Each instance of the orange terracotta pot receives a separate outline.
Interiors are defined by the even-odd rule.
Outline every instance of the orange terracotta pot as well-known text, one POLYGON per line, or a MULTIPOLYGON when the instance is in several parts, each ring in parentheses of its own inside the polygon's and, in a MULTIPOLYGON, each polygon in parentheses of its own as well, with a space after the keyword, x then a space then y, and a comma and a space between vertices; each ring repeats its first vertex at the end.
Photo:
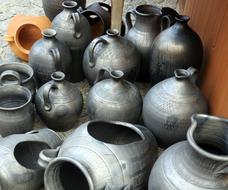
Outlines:
POLYGON ((9 44, 13 52, 20 58, 26 61, 28 61, 28 55, 30 51, 31 48, 36 41, 42 38, 42 36, 41 31, 46 28, 50 28, 51 24, 51 21, 45 16, 32 16, 16 15, 12 20, 9 25, 8 28, 7 33, 4 38, 9 44))

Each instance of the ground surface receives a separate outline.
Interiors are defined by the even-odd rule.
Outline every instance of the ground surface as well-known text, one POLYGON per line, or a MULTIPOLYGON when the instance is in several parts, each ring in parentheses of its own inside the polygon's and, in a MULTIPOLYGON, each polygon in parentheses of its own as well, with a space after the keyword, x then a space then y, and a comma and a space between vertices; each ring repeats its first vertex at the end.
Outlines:
MULTIPOLYGON (((11 51, 7 43, 3 39, 3 37, 6 33, 7 28, 8 24, 12 17, 18 13, 28 15, 44 15, 42 7, 42 0, 0 0, 0 64, 6 62, 22 62, 18 59, 17 59, 11 51)), ((126 0, 125 5, 125 11, 129 9, 134 8, 136 5, 148 3, 160 6, 169 6, 173 8, 177 8, 177 0, 126 0)), ((80 89, 83 94, 85 105, 82 113, 78 121, 75 125, 75 127, 79 126, 82 123, 88 120, 86 109, 86 98, 89 90, 89 86, 87 82, 83 81, 77 85, 81 88, 80 89)), ((137 84, 143 96, 144 96, 148 89, 150 85, 142 84, 137 84)), ((34 128, 39 128, 45 126, 41 122, 37 116, 34 128)), ((60 137, 66 138, 74 129, 70 131, 65 133, 60 133, 60 137)), ((88 4, 95 2, 97 0, 88 0, 88 4)), ((110 3, 110 0, 99 0, 103 2, 110 3)), ((43 190, 43 188, 40 189, 43 190)))

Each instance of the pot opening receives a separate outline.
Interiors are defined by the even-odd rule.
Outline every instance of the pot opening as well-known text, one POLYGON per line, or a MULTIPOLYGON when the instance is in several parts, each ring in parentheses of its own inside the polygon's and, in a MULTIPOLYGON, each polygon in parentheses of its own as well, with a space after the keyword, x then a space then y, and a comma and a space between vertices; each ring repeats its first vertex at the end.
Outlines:
MULTIPOLYGON (((7 64, 2 64, 0 67, 0 76, 2 73, 3 72, 7 70, 12 70, 17 72, 20 76, 22 83, 24 83, 28 81, 33 77, 34 73, 32 68, 28 65, 20 63, 5 63, 7 64)), ((3 80, 3 83, 6 84, 13 82, 15 83, 15 78, 9 75, 10 76, 5 76, 3 80)))
POLYGON ((98 122, 90 122, 88 125, 88 133, 93 137, 98 140, 103 142, 106 143, 117 145, 123 145, 135 142, 140 141, 143 139, 137 131, 131 128, 124 124, 119 123, 117 124, 109 122, 102 122, 96 121, 98 122))
POLYGON ((3 110, 15 110, 25 106, 26 105, 31 101, 31 94, 29 90, 23 87, 21 87, 17 85, 8 85, 1 88, 2 92, 0 94, 0 109, 3 110), (15 86, 15 88, 13 87, 15 86))
POLYGON ((42 170, 42 169, 38 164, 39 154, 42 150, 51 148, 45 143, 41 142, 29 141, 25 141, 27 142, 22 142, 16 145, 15 149, 14 150, 14 156, 17 161, 23 166, 29 169, 38 170, 42 170))
POLYGON ((176 21, 183 22, 185 23, 189 21, 190 19, 190 17, 185 15, 180 15, 175 17, 176 21))
POLYGON ((53 189, 57 190, 61 189, 68 190, 73 190, 77 189, 82 190, 90 190, 90 185, 88 181, 87 175, 85 175, 85 174, 80 167, 78 167, 75 163, 67 161, 58 161, 56 162, 51 164, 49 168, 47 170, 47 175, 50 179, 47 180, 51 183, 48 183, 49 189, 53 189))
POLYGON ((183 69, 176 69, 174 72, 176 78, 179 79, 184 79, 189 78, 190 74, 187 70, 183 69))
POLYGON ((36 26, 32 24, 25 24, 27 25, 23 25, 19 31, 15 40, 16 40, 16 43, 23 49, 21 50, 28 54, 33 45, 36 41, 42 38, 41 30, 36 26))
POLYGON ((124 75, 124 73, 122 71, 118 70, 113 70, 115 71, 111 71, 110 76, 114 79, 121 79, 124 75))
POLYGON ((151 5, 141 5, 136 8, 136 13, 143 16, 147 16, 156 15, 160 16, 161 14, 161 9, 159 7, 151 5))
POLYGON ((69 9, 71 9, 77 7, 77 2, 73 1, 64 1, 62 4, 63 7, 69 9))
POLYGON ((190 145, 200 153, 209 157, 213 159, 228 159, 228 139, 226 134, 228 133, 228 120, 223 119, 212 116, 209 116, 201 114, 197 114, 192 117, 192 119, 193 123, 191 127, 188 132, 188 140, 190 143, 190 145))
POLYGON ((51 76, 52 80, 57 81, 63 81, 65 78, 65 74, 63 72, 57 71, 58 72, 54 72, 51 76))
POLYGON ((47 38, 51 38, 55 36, 56 36, 57 32, 53 29, 48 28, 50 29, 45 29, 42 31, 42 35, 47 38))
POLYGON ((118 36, 119 35, 119 31, 116 29, 108 29, 107 32, 106 32, 108 36, 118 36))

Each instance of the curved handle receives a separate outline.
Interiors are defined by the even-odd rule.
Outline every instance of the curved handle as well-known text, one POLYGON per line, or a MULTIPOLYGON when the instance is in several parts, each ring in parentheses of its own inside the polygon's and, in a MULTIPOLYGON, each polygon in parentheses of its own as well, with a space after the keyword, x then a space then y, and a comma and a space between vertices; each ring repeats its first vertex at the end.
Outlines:
POLYGON ((162 15, 161 22, 161 31, 162 31, 168 28, 172 25, 172 18, 168 15, 164 15, 163 17, 162 15))
POLYGON ((24 134, 36 134, 40 132, 37 130, 33 130, 31 131, 30 131, 24 134))
POLYGON ((14 42, 14 36, 12 35, 5 35, 4 38, 5 41, 10 42, 14 42))
POLYGON ((190 67, 186 70, 189 72, 190 80, 192 83, 196 84, 197 79, 198 75, 197 76, 198 70, 197 69, 193 67, 190 67))
POLYGON ((100 69, 96 77, 96 80, 94 81, 94 85, 98 82, 102 80, 106 71, 107 72, 111 75, 110 72, 111 74, 111 68, 109 67, 104 68, 100 69))
POLYGON ((17 84, 21 85, 22 81, 19 73, 13 70, 7 70, 3 72, 2 73, 0 76, 0 85, 3 86, 3 84, 4 86, 3 81, 6 76, 10 76, 15 78, 17 82, 17 84))
POLYGON ((43 94, 44 105, 43 106, 45 111, 51 111, 52 107, 50 99, 50 96, 49 96, 52 89, 56 89, 57 87, 58 86, 54 83, 50 84, 52 85, 48 85, 44 87, 43 94))
POLYGON ((99 2, 99 5, 102 7, 104 7, 108 9, 108 13, 109 11, 111 14, 111 6, 105 3, 101 2, 99 2))
POLYGON ((41 151, 39 155, 38 164, 41 167, 45 169, 51 161, 57 157, 60 149, 60 146, 55 149, 46 149, 41 151))
POLYGON ((74 36, 77 40, 78 39, 82 37, 81 26, 81 16, 79 12, 76 12, 71 14, 72 16, 72 18, 74 22, 75 32, 74 36))
POLYGON ((50 50, 51 54, 53 57, 56 68, 56 70, 61 70, 61 56, 60 52, 58 48, 55 48, 50 50))
POLYGON ((88 52, 89 50, 89 64, 90 68, 96 67, 95 66, 95 64, 94 51, 96 47, 99 43, 107 44, 108 43, 107 40, 106 41, 103 37, 99 37, 99 38, 94 39, 90 45, 89 48, 88 52))
POLYGON ((128 33, 128 32, 133 26, 131 18, 131 15, 134 15, 135 17, 135 14, 133 10, 130 11, 129 10, 126 14, 126 17, 125 17, 127 29, 126 33, 128 33))

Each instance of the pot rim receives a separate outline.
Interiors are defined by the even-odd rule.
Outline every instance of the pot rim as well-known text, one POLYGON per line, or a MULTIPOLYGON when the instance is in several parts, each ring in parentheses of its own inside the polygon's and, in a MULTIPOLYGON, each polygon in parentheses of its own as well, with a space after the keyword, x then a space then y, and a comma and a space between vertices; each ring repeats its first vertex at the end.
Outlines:
POLYGON ((194 138, 194 133, 197 127, 198 127, 197 120, 196 122, 195 117, 199 117, 216 121, 222 122, 226 122, 228 126, 228 119, 221 117, 214 116, 203 114, 193 114, 191 118, 192 123, 187 133, 187 138, 188 142, 192 148, 200 154, 210 159, 218 161, 228 161, 228 155, 219 155, 213 154, 205 150, 198 145, 194 138))
POLYGON ((128 146, 132 144, 144 142, 143 141, 146 139, 145 136, 139 128, 138 128, 133 124, 125 122, 119 121, 113 121, 97 120, 91 120, 93 121, 88 121, 86 124, 86 128, 87 132, 90 136, 91 137, 98 141, 103 143, 106 144, 112 145, 114 146, 118 146, 120 145, 114 145, 110 143, 104 142, 97 139, 90 134, 88 130, 88 125, 95 123, 104 123, 118 125, 125 127, 133 131, 139 135, 141 139, 137 141, 121 145, 120 146, 128 146))
POLYGON ((162 14, 161 8, 160 8, 157 6, 146 4, 144 5, 140 5, 135 8, 135 13, 141 16, 150 16, 154 15, 157 16, 161 16, 162 14), (142 12, 139 10, 141 8, 148 8, 152 11, 150 13, 146 13, 142 12))
MULTIPOLYGON (((0 69, 2 67, 13 66, 11 67, 16 66, 17 66, 17 65, 22 68, 24 69, 25 68, 25 73, 29 75, 29 77, 23 80, 22 79, 22 84, 26 83, 27 82, 33 78, 34 74, 34 70, 28 65, 23 63, 16 62, 12 62, 10 63, 5 63, 0 65, 0 69), (28 72, 26 72, 27 69, 28 72)), ((19 72, 15 69, 8 68, 4 70, 13 70, 17 72, 19 72)))
MULTIPOLYGON (((47 183, 47 174, 53 166, 54 165, 59 164, 63 162, 70 163, 74 165, 81 171, 86 179, 89 186, 89 190, 94 190, 94 186, 93 181, 86 167, 84 166, 78 161, 69 157, 64 157, 60 156, 62 157, 58 157, 54 159, 53 159, 46 169, 45 174, 45 187, 47 183)), ((48 186, 47 188, 46 186, 47 190, 49 190, 48 186)))
POLYGON ((25 92, 27 96, 26 99, 27 97, 27 101, 23 104, 19 106, 11 108, 7 108, 0 106, 0 110, 5 111, 13 111, 18 110, 25 107, 30 103, 31 103, 32 98, 32 94, 31 94, 30 90, 29 90, 25 87, 21 86, 17 84, 13 84, 9 85, 5 85, 1 87, 0 88, 0 92, 3 88, 6 92, 6 90, 12 90, 12 87, 15 86, 18 88, 19 88, 25 92))

